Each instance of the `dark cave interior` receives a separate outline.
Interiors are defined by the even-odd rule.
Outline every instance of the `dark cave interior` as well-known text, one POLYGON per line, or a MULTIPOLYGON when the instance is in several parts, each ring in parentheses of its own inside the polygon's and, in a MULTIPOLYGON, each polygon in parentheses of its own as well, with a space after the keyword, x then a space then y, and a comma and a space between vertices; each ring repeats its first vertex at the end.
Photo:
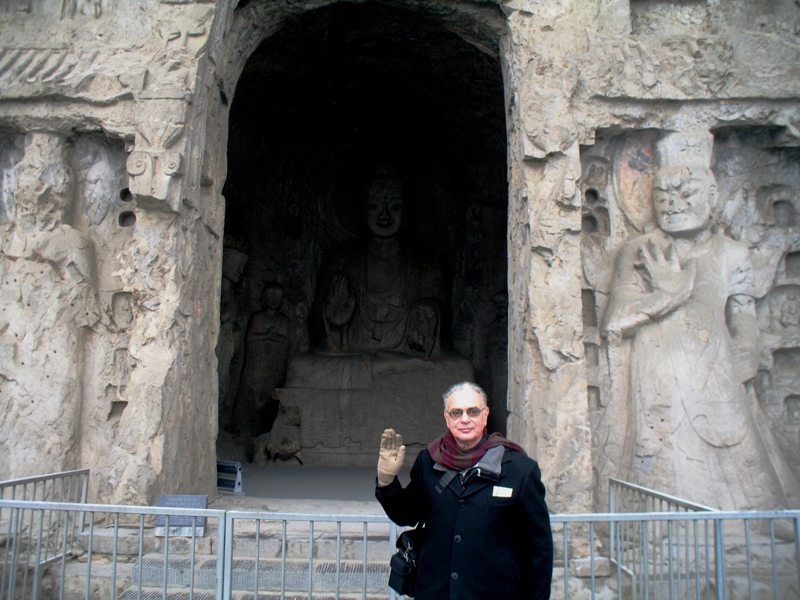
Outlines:
POLYGON ((247 258, 241 279, 228 282, 228 298, 220 340, 220 428, 235 432, 233 421, 244 358, 244 334, 249 316, 261 307, 262 289, 271 282, 279 282, 284 290, 282 311, 291 319, 290 354, 309 350, 300 330, 313 300, 321 258, 337 246, 363 235, 364 182, 376 168, 388 165, 400 173, 407 187, 403 234, 408 241, 435 254, 444 266, 450 295, 448 327, 444 337, 454 351, 472 360, 478 382, 489 392, 494 429, 505 432, 506 342, 502 338, 507 326, 506 274, 507 183, 504 87, 497 47, 488 54, 427 15, 370 2, 362 4, 336 4, 299 15, 262 43, 246 63, 230 106, 227 181, 223 191, 226 201, 224 249, 247 258))

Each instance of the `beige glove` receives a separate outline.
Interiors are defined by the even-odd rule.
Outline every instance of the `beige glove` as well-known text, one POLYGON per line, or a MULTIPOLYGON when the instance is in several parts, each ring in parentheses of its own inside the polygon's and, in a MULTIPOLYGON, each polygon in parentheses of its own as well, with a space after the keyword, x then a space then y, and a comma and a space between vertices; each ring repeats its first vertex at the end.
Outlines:
POLYGON ((377 467, 377 473, 378 485, 382 487, 389 485, 397 475, 402 467, 404 461, 406 448, 402 443, 402 436, 398 434, 392 429, 387 429, 381 434, 381 439, 379 459, 377 467))

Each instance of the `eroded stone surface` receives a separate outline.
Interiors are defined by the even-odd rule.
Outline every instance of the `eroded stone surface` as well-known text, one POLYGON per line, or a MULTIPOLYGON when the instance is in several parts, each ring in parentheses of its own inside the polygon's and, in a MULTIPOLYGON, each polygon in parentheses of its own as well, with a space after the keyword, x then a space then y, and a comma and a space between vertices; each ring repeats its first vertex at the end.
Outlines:
MULTIPOLYGON (((552 511, 582 511, 604 503, 604 478, 624 472, 617 457, 632 437, 607 423, 608 407, 629 406, 631 358, 612 370, 603 323, 615 285, 613 264, 635 237, 654 234, 649 192, 659 161, 655 144, 673 130, 713 132, 711 163, 721 196, 714 233, 726 240, 718 255, 747 254, 758 337, 745 348, 758 367, 731 395, 747 399, 759 437, 767 442, 775 483, 798 473, 800 258, 797 148, 800 126, 797 36, 800 10, 796 2, 557 1, 460 2, 417 0, 395 3, 197 0, 136 0, 129 2, 12 0, 0 4, 0 146, 3 303, 0 355, 0 478, 79 466, 91 466, 94 498, 147 503, 162 493, 211 493, 218 426, 231 427, 245 360, 245 331, 267 282, 281 281, 289 356, 310 351, 309 320, 320 259, 352 231, 349 213, 337 213, 367 159, 410 157, 425 227, 452 278, 450 339, 491 393, 492 417, 509 415, 507 429, 541 463, 552 511), (506 337, 498 333, 505 316, 494 307, 497 296, 508 298, 506 337), (507 383, 496 381, 504 369, 498 348, 507 339, 507 383), (223 246, 242 268, 223 272, 223 246)), ((677 375, 682 383, 696 377, 694 364, 677 375)), ((630 336, 635 339, 654 324, 641 324, 630 336)))

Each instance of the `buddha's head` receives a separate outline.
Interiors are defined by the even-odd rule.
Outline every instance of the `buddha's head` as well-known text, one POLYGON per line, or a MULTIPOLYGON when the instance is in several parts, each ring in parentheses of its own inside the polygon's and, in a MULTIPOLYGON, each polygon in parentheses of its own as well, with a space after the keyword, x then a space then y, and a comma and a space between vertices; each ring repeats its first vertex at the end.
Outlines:
POLYGON ((284 294, 284 289, 282 285, 276 282, 269 282, 264 288, 262 294, 262 304, 270 309, 276 310, 280 308, 283 302, 284 294))
POLYGON ((382 178, 376 178, 369 182, 366 194, 366 215, 367 225, 371 233, 378 238, 390 238, 396 236, 402 224, 404 203, 404 183, 398 179, 382 178))

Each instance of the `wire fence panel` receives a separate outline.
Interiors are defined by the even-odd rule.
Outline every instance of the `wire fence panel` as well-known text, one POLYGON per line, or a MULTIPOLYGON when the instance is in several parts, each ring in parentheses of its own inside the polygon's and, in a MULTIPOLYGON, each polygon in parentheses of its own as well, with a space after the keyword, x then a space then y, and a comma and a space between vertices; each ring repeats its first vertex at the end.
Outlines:
MULTIPOLYGON (((33 487, 20 500, 21 488, 17 486, 14 499, 0 499, 0 600, 240 600, 308 600, 396 600, 388 586, 389 562, 400 529, 381 514, 307 514, 282 512, 98 505, 80 502, 31 500, 33 487)), ((695 600, 800 600, 800 511, 718 511, 626 485, 611 503, 611 513, 551 515, 556 555, 552 592, 554 598, 576 599, 695 600)))
POLYGON ((236 593, 251 592, 256 599, 261 594, 277 598, 394 598, 387 586, 389 575, 388 561, 394 551, 394 542, 399 529, 383 515, 309 514, 266 512, 229 511, 227 517, 225 549, 226 579, 225 599, 236 593))
MULTIPOLYGON (((690 522, 631 522, 619 525, 611 524, 609 540, 612 556, 619 550, 620 567, 631 576, 631 597, 636 598, 710 598, 712 589, 721 585, 722 578, 712 582, 711 578, 719 575, 716 562, 716 539, 713 525, 707 521, 694 520, 690 522)), ((717 512, 715 509, 612 478, 609 482, 609 505, 611 513, 700 513, 717 512)))
POLYGON ((96 599, 169 598, 176 594, 185 600, 221 598, 224 581, 222 546, 215 543, 216 539, 225 539, 225 511, 158 507, 121 506, 12 500, 0 500, 0 512, 3 516, 0 549, 0 600, 57 599, 61 600, 96 599), (57 540, 61 548, 54 558, 42 562, 45 540, 53 540, 52 531, 62 531, 57 540), (169 520, 184 522, 190 520, 189 534, 175 535, 169 520), (157 518, 164 518, 163 536, 157 535, 157 518), (201 521, 205 524, 203 535, 199 534, 201 521), (64 536, 63 531, 75 532, 64 536))
POLYGON ((87 499, 89 470, 83 469, 12 480, 0 481, 0 500, 17 500, 85 503, 87 499))
MULTIPOLYGON (((13 598, 16 594, 25 597, 40 598, 38 583, 46 566, 65 558, 65 548, 71 546, 82 529, 82 522, 74 516, 62 518, 62 513, 56 509, 44 509, 37 512, 17 508, 4 511, 0 506, 0 544, 5 550, 0 557, 0 590, 3 594, 0 598, 13 598)), ((0 500, 11 500, 58 503, 85 503, 87 498, 89 470, 76 470, 0 482, 0 500)))
POLYGON ((595 597, 644 600, 680 599, 695 600, 800 599, 800 549, 798 539, 800 511, 714 511, 712 512, 616 513, 569 515, 551 515, 551 524, 556 533, 557 555, 554 598, 595 597))

